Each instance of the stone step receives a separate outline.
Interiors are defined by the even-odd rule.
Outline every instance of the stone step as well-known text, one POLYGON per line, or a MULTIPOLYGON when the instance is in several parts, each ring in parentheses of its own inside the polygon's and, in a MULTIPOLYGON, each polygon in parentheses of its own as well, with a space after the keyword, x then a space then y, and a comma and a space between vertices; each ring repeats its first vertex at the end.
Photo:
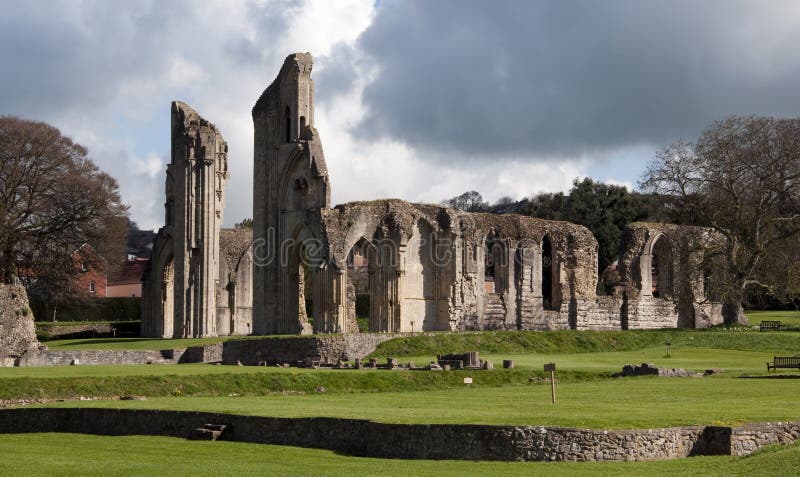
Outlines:
POLYGON ((227 425, 215 424, 206 424, 200 428, 196 428, 190 439, 197 440, 216 441, 220 436, 225 429, 227 425))
POLYGON ((204 428, 206 429, 220 431, 224 431, 227 426, 222 424, 204 424, 204 428))

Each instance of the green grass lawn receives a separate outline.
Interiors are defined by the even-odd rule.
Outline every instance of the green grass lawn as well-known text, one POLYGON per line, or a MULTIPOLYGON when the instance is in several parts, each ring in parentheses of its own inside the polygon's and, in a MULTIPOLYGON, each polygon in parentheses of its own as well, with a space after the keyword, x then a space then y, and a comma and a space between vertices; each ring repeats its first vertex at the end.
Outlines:
POLYGON ((800 311, 746 311, 746 315, 751 325, 756 326, 765 320, 776 320, 781 321, 783 326, 787 326, 800 328, 800 311))
POLYGON ((89 401, 52 403, 47 406, 70 407, 97 407, 189 410, 283 417, 303 417, 322 416, 363 419, 397 423, 453 423, 537 425, 617 429, 712 424, 729 425, 747 422, 800 420, 800 409, 795 402, 800 380, 790 379, 743 379, 719 377, 703 378, 666 378, 648 377, 611 379, 589 382, 570 382, 557 384, 557 405, 550 405, 550 389, 546 381, 534 384, 481 387, 481 374, 474 374, 474 387, 419 391, 387 391, 379 393, 295 393, 233 397, 174 397, 150 398, 145 401, 89 401))
MULTIPOLYGON (((80 396, 111 397, 128 394, 137 394, 153 397, 178 395, 185 396, 226 396, 233 394, 256 396, 285 392, 311 393, 319 386, 325 387, 328 393, 369 393, 440 390, 461 388, 465 375, 473 374, 478 388, 526 385, 530 377, 543 377, 543 363, 556 362, 561 382, 596 382, 610 379, 612 373, 619 372, 624 364, 652 363, 660 367, 679 368, 697 371, 714 368, 724 368, 726 377, 766 374, 766 362, 772 359, 772 353, 761 351, 746 351, 673 346, 669 359, 663 347, 654 347, 633 351, 555 354, 488 354, 482 356, 497 363, 493 371, 455 372, 310 369, 238 366, 222 366, 202 364, 170 365, 78 366, 15 368, 0 368, 0 399, 64 398, 74 399, 80 396), (503 358, 513 358, 517 367, 513 370, 499 369, 503 358)), ((424 365, 432 356, 416 357, 404 357, 402 361, 413 361, 424 365)), ((800 376, 800 372, 788 370, 784 374, 800 376)))
MULTIPOLYGON (((198 365, 82 366, 27 368, 0 368, 0 398, 147 395, 147 401, 70 401, 45 404, 64 407, 112 407, 189 410, 283 417, 329 416, 401 423, 457 423, 535 425, 617 429, 800 420, 796 398, 800 389, 800 379, 741 379, 740 375, 766 376, 765 363, 775 355, 800 354, 800 332, 760 332, 742 328, 706 330, 675 330, 612 332, 493 332, 409 337, 384 343, 372 356, 394 356, 423 365, 437 353, 479 350, 482 358, 493 360, 497 370, 454 372, 310 369, 198 365), (611 378, 624 364, 643 362, 700 371, 711 368, 726 369, 721 376, 698 378, 611 378), (550 405, 550 385, 543 379, 542 364, 555 361, 558 368, 557 405, 550 405), (502 359, 515 359, 516 369, 500 370, 502 359), (472 388, 462 384, 465 375, 475 379, 472 388), (670 357, 666 357, 665 341, 672 343, 670 357), (319 385, 327 388, 325 393, 314 392, 319 385)), ((792 475, 800 462, 800 446, 776 447, 748 458, 708 457, 644 463, 506 463, 450 461, 411 461, 356 458, 319 450, 222 442, 210 443, 158 437, 103 437, 61 434, 0 435, 0 455, 13 455, 14 459, 0 459, 0 475, 524 475, 792 475)), ((195 340, 123 339, 65 340, 47 342, 52 349, 155 349, 194 346, 222 341, 227 338, 195 340)), ((800 370, 785 370, 780 374, 800 378, 800 370)))
POLYGON ((442 461, 381 459, 352 457, 330 451, 243 443, 186 441, 178 438, 137 436, 115 437, 68 434, 0 434, 0 455, 14 457, 0 459, 0 475, 53 476, 71 475, 92 476, 163 475, 178 476, 212 475, 217 476, 268 475, 293 476, 432 476, 437 477, 470 475, 481 476, 614 476, 621 475, 644 476, 664 475, 677 476, 728 476, 737 475, 762 476, 795 475, 800 464, 800 446, 775 446, 748 457, 698 457, 656 462, 565 463, 442 461))
MULTIPOLYGON (((545 363, 556 362, 557 369, 564 370, 594 372, 620 372, 623 364, 632 364, 651 363, 664 368, 681 368, 701 372, 707 369, 721 368, 730 373, 749 373, 756 374, 766 371, 766 362, 772 360, 774 353, 770 352, 717 349, 671 347, 670 356, 666 357, 666 347, 660 346, 633 351, 588 353, 564 354, 551 353, 539 354, 480 354, 481 359, 491 360, 495 367, 501 367, 503 359, 513 359, 516 367, 529 368, 535 370, 542 370, 545 363)), ((425 364, 431 359, 428 355, 417 357, 402 357, 402 362, 412 361, 416 364, 425 364)))

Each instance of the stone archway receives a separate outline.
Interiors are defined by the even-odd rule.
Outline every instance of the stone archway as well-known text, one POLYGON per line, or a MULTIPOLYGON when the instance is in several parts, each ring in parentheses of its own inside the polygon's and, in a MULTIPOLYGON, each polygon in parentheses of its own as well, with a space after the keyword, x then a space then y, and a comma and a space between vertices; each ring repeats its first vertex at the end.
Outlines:
POLYGON ((663 234, 658 234, 649 241, 641 257, 641 290, 642 296, 652 296, 653 298, 670 299, 675 296, 673 262, 674 253, 672 244, 667 236, 663 234))
POLYGON ((401 331, 434 331, 438 329, 438 311, 436 291, 434 255, 435 237, 433 228, 425 220, 418 220, 414 225, 411 237, 407 243, 405 249, 403 268, 403 300, 401 310, 401 331))

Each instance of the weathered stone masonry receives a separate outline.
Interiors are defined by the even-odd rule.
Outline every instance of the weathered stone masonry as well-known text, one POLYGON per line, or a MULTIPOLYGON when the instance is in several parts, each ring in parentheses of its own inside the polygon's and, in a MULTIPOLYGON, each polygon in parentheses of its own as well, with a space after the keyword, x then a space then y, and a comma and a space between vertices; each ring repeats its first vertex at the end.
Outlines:
POLYGON ((194 429, 210 423, 227 425, 221 440, 328 449, 353 455, 379 458, 523 461, 632 461, 669 459, 700 455, 748 455, 765 445, 794 442, 800 436, 800 423, 751 424, 743 427, 681 427, 657 429, 610 431, 532 426, 512 426, 425 424, 386 424, 362 420, 327 418, 278 418, 181 411, 75 408, 21 408, 0 410, 0 433, 40 432, 68 432, 107 435, 158 435, 189 438, 194 429))
POLYGON ((18 358, 26 353, 38 349, 38 344, 35 331, 33 314, 30 307, 26 290, 23 286, 6 285, 0 284, 0 367, 7 366, 13 366, 18 358))
POLYGON ((143 334, 150 336, 205 336, 239 334, 358 333, 356 302, 368 310, 368 332, 388 333, 423 331, 589 329, 608 330, 677 327, 704 327, 721 322, 721 306, 707 290, 710 276, 697 266, 703 261, 703 243, 718 239, 706 229, 659 224, 632 224, 626 231, 609 296, 597 296, 597 242, 587 228, 573 224, 521 216, 466 213, 436 205, 410 203, 394 199, 349 203, 330 208, 331 186, 319 133, 314 126, 314 95, 311 54, 301 52, 287 57, 278 75, 260 97, 251 111, 254 124, 254 179, 252 244, 243 231, 219 231, 227 168, 224 142, 216 129, 180 102, 173 107, 173 163, 168 168, 166 225, 159 232, 144 288, 143 334), (214 188, 198 177, 214 176, 209 170, 197 168, 199 164, 219 164, 214 188), (208 159, 210 150, 217 151, 218 162, 208 159), (195 184, 194 189, 181 188, 174 184, 195 184))

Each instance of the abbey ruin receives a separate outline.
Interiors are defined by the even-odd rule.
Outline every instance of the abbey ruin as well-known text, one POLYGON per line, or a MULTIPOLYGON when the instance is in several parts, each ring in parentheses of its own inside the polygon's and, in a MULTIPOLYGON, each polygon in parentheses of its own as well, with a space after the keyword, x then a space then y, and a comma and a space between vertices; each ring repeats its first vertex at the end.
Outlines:
POLYGON ((713 295, 713 274, 702 268, 704 244, 717 239, 708 229, 636 222, 625 231, 616 270, 603 277, 611 294, 598 297, 597 242, 589 230, 579 225, 522 216, 462 212, 438 205, 416 204, 394 199, 349 203, 330 207, 331 186, 319 133, 314 126, 314 95, 311 54, 299 53, 287 57, 277 77, 259 98, 251 112, 255 126, 254 161, 253 229, 221 229, 227 171, 227 146, 218 129, 182 102, 172 104, 172 160, 167 168, 165 216, 143 284, 143 335, 158 337, 199 337, 238 334, 270 334, 502 330, 594 329, 607 330, 711 326, 722 322, 722 306, 713 295), (366 325, 359 327, 357 316, 367 315, 366 325))

